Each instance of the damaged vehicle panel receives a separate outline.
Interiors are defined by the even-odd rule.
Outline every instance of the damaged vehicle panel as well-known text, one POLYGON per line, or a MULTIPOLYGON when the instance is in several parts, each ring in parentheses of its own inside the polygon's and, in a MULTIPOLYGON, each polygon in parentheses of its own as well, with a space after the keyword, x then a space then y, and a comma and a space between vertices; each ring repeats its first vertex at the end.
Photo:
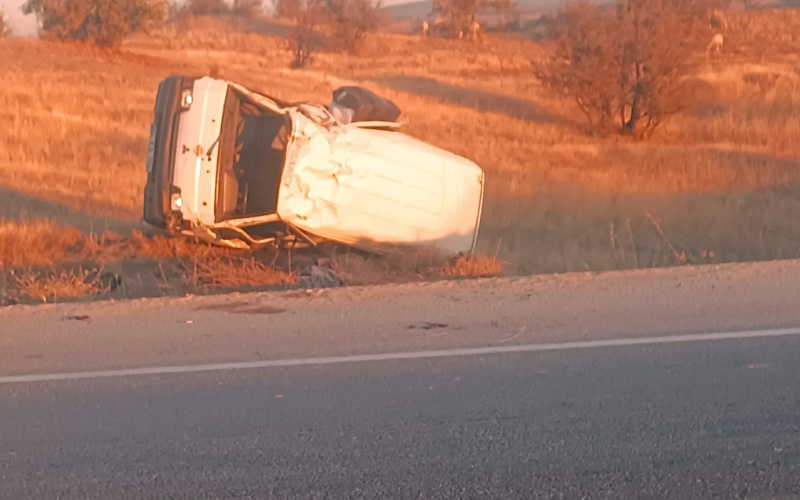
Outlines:
POLYGON ((356 87, 338 88, 329 107, 312 103, 286 103, 225 80, 176 76, 165 79, 159 86, 149 144, 144 205, 144 221, 173 233, 196 237, 213 244, 241 248, 298 240, 311 245, 328 240, 376 251, 412 246, 432 246, 449 253, 471 253, 475 247, 482 208, 484 173, 475 163, 399 132, 400 124, 391 120, 401 113, 392 103, 373 95, 372 105, 357 109, 354 99, 370 91, 356 87))

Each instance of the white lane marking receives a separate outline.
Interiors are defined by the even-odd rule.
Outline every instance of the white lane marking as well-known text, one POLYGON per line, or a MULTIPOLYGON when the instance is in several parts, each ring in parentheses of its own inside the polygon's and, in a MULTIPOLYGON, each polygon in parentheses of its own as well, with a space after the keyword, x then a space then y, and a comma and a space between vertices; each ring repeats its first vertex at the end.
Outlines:
POLYGON ((309 358, 286 359, 177 366, 167 366, 82 372, 20 375, 0 377, 0 384, 27 383, 109 378, 206 372, 315 365, 323 365, 454 357, 551 351, 574 350, 610 347, 644 346, 649 345, 773 337, 800 336, 800 328, 777 329, 698 334, 582 341, 558 343, 532 344, 471 348, 463 348, 439 350, 309 358))

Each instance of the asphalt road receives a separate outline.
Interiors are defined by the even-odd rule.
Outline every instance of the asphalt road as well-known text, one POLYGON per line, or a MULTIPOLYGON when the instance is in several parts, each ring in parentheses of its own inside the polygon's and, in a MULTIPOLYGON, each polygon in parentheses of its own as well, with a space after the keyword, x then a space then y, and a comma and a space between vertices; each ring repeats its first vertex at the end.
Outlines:
POLYGON ((0 315, 0 499, 433 498, 800 499, 800 330, 772 328, 797 326, 800 263, 768 265, 442 285, 366 290, 340 290, 313 299, 265 295, 116 304, 7 309, 0 315), (530 300, 543 297, 594 297, 584 308, 561 312, 563 323, 548 323, 557 313, 553 302, 530 300), (313 327, 302 323, 330 307, 342 312, 313 327), (352 319, 372 307, 379 319, 360 329, 352 319), (630 308, 648 313, 651 324, 625 314, 630 308), (463 310, 444 307, 454 296, 471 306, 463 310), (680 300, 662 294, 678 285, 686 292, 680 300), (84 355, 63 356, 73 342, 84 355), (279 333, 299 323, 304 326, 285 338, 279 333), (24 377, 44 374, 51 380, 25 382, 24 377), (170 372, 177 365, 195 368, 189 373, 170 372), (472 296, 488 305, 482 310, 469 301, 472 296), (727 331, 733 339, 704 336, 727 331), (663 343, 664 334, 682 336, 663 343), (391 316, 379 315, 395 303, 391 316), (322 355, 336 363, 316 363, 322 355), (560 342, 555 350, 536 350, 560 342), (230 333, 233 324, 246 333, 230 333), (774 290, 766 298, 762 286, 774 290), (485 349, 478 354, 460 349, 485 349))

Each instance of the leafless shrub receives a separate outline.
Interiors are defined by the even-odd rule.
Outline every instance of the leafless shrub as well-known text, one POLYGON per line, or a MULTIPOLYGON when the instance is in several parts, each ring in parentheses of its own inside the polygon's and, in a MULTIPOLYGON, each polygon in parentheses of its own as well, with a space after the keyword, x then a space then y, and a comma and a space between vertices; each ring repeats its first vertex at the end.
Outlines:
POLYGON ((145 28, 151 23, 164 20, 168 7, 166 0, 27 0, 22 9, 26 15, 32 14, 36 16, 41 34, 59 39, 88 41, 100 46, 117 46, 125 36, 145 28))
POLYGON ((614 130, 624 135, 644 137, 665 119, 691 103, 691 96, 685 93, 684 77, 691 73, 696 60, 693 56, 705 43, 707 8, 690 0, 618 0, 608 8, 582 2, 569 3, 558 17, 554 26, 557 48, 553 58, 538 71, 540 79, 553 90, 574 100, 586 116, 593 131, 614 130))
POLYGON ((188 0, 184 6, 184 10, 191 15, 196 16, 217 16, 225 14, 229 11, 229 7, 225 0, 188 0))
POLYGON ((442 269, 442 275, 447 277, 460 278, 468 278, 491 277, 497 276, 503 271, 503 265, 496 257, 478 256, 471 257, 463 256, 459 256, 449 262, 447 266, 442 269))
POLYGON ((555 33, 554 25, 555 21, 555 15, 551 14, 543 14, 532 20, 527 21, 521 28, 521 31, 525 32, 533 41, 551 41, 555 33))
POLYGON ((273 6, 273 15, 278 18, 293 19, 300 6, 299 0, 273 0, 272 4, 273 6))
POLYGON ((13 31, 7 19, 4 11, 0 8, 0 38, 4 38, 9 37, 13 35, 13 31))
POLYGON ((290 47, 294 55, 293 66, 300 67, 310 62, 311 52, 323 45, 331 51, 354 51, 367 33, 377 30, 383 21, 380 11, 380 0, 277 0, 274 4, 275 16, 293 20, 294 28, 289 34, 290 47), (326 37, 320 36, 324 30, 326 37))
POLYGON ((54 272, 42 274, 32 273, 26 274, 20 277, 15 277, 17 293, 21 296, 45 302, 51 299, 76 298, 103 292, 103 287, 101 283, 87 272, 71 270, 58 273, 54 272))
POLYGON ((233 3, 230 9, 232 15, 236 17, 251 18, 263 13, 263 6, 261 0, 233 0, 233 3))
POLYGON ((303 68, 311 62, 313 53, 321 46, 321 38, 319 29, 323 19, 323 11, 321 5, 315 0, 285 0, 279 3, 282 14, 292 20, 293 25, 288 34, 288 44, 293 56, 291 65, 295 68, 303 68))
POLYGON ((470 27, 476 20, 477 14, 480 9, 487 8, 491 8, 503 15, 509 15, 513 12, 515 5, 512 0, 434 0, 433 5, 433 13, 441 17, 444 23, 443 27, 451 37, 457 37, 460 33, 468 31, 470 27))
POLYGON ((374 31, 380 26, 383 20, 380 14, 380 1, 366 0, 326 0, 325 17, 331 25, 333 36, 330 41, 331 48, 339 48, 349 51, 355 50, 366 33, 374 31))
POLYGON ((186 263, 189 278, 193 284, 224 288, 247 287, 257 287, 287 284, 294 284, 297 280, 297 275, 277 270, 273 267, 265 264, 254 258, 240 255, 225 255, 214 252, 202 257, 196 256, 186 263))

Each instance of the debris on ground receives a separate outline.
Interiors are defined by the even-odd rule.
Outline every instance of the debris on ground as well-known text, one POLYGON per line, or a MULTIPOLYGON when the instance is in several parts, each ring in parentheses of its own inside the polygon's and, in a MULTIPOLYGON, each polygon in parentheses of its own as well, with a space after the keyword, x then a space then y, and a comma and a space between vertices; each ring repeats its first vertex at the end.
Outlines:
MULTIPOLYGON (((433 251, 413 249, 387 254, 364 252, 330 242, 307 249, 284 249, 268 247, 247 251, 225 249, 182 238, 168 238, 160 234, 146 235, 135 231, 126 236, 112 234, 79 234, 80 238, 55 252, 53 244, 43 248, 54 250, 45 255, 41 250, 11 253, 0 246, 0 307, 21 304, 79 302, 102 299, 118 300, 147 297, 203 295, 229 291, 249 292, 273 289, 295 290, 304 297, 316 296, 328 289, 337 287, 480 277, 497 273, 501 267, 494 258, 460 256, 450 260, 433 251)), ((31 223, 41 238, 48 239, 44 229, 56 234, 68 232, 69 227, 31 223)), ((254 314, 273 314, 281 311, 248 307, 246 312, 254 314)), ((13 235, 23 236, 28 225, 15 225, 13 235)))
POLYGON ((427 330, 445 328, 449 326, 444 323, 439 323, 425 322, 423 323, 409 326, 408 329, 420 329, 427 330))
POLYGON ((90 319, 90 315, 69 315, 62 318, 65 320, 71 320, 84 321, 90 319))
POLYGON ((325 258, 317 259, 317 263, 303 270, 300 274, 300 278, 298 282, 298 287, 308 289, 331 288, 344 286, 344 282, 339 275, 337 262, 331 259, 325 258))

